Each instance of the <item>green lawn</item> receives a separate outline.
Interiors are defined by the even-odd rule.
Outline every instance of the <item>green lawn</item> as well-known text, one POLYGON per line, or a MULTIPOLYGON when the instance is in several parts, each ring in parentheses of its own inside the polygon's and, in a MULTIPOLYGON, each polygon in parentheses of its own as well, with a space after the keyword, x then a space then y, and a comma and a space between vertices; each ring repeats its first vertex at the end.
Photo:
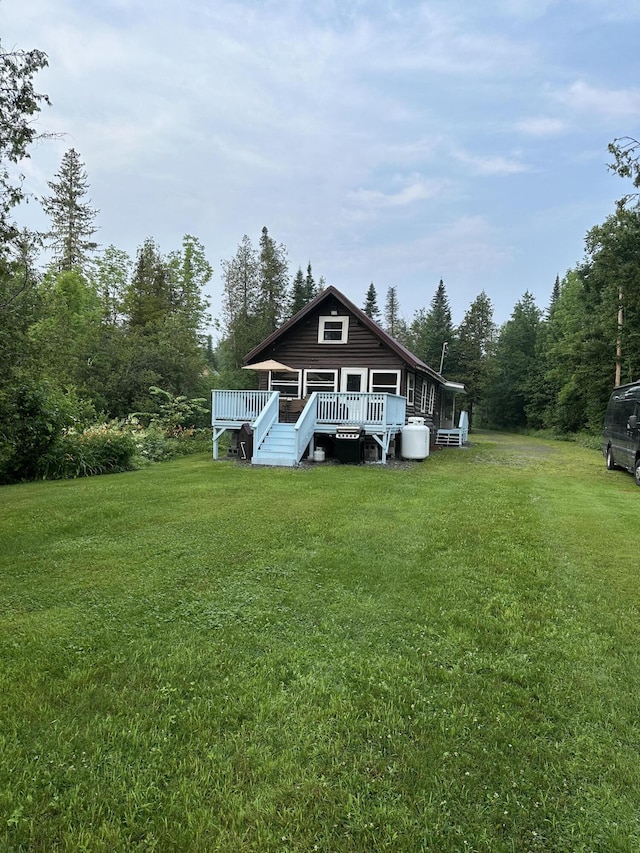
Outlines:
POLYGON ((571 444, 480 433, 471 448, 439 452, 409 468, 322 465, 304 469, 261 469, 192 456, 131 473, 82 480, 22 485, 0 489, 0 851, 297 851, 398 851, 634 851, 640 851, 640 590, 636 536, 640 491, 625 472, 607 472, 600 454, 571 444))

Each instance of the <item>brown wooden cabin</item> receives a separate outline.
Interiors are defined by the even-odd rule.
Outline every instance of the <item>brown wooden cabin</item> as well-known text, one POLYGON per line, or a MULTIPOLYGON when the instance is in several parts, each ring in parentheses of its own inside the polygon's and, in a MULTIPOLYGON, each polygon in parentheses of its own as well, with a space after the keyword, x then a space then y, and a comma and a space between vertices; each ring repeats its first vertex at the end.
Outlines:
POLYGON ((463 439, 455 421, 455 395, 465 390, 462 385, 449 382, 393 338, 334 287, 330 286, 244 357, 246 367, 274 362, 288 369, 258 369, 259 387, 258 397, 251 400, 240 392, 213 392, 214 455, 217 459, 217 436, 226 429, 237 430, 239 418, 256 422, 274 391, 279 392, 278 411, 271 414, 270 422, 257 439, 265 450, 253 454, 252 461, 257 464, 297 464, 303 450, 313 449, 316 439, 326 446, 340 425, 353 420, 353 403, 360 405, 355 417, 381 449, 382 460, 409 417, 421 416, 430 428, 432 443, 461 444, 463 439), (263 441, 277 443, 293 442, 295 438, 285 436, 285 424, 296 423, 296 449, 274 450, 263 445, 263 441), (315 410, 310 418, 307 403, 314 400, 315 410), (300 431, 301 418, 309 424, 300 431), (345 400, 352 413, 344 412, 345 400), (283 435, 272 435, 278 429, 283 435))
POLYGON ((292 368, 296 372, 259 371, 260 390, 280 390, 284 418, 288 405, 292 416, 301 410, 303 402, 312 391, 387 392, 405 397, 407 417, 422 416, 435 438, 438 429, 455 427, 454 391, 463 392, 462 386, 447 382, 443 377, 388 334, 375 322, 334 287, 330 286, 244 357, 246 365, 272 359, 292 368))

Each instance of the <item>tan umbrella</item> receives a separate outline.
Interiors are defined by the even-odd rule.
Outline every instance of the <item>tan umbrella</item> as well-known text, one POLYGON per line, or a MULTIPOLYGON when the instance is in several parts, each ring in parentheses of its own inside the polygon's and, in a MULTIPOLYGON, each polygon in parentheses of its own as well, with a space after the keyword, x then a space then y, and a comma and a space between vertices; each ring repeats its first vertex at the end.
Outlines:
POLYGON ((297 370, 275 360, 271 359, 262 362, 246 365, 242 369, 262 371, 287 371, 292 372, 297 370))

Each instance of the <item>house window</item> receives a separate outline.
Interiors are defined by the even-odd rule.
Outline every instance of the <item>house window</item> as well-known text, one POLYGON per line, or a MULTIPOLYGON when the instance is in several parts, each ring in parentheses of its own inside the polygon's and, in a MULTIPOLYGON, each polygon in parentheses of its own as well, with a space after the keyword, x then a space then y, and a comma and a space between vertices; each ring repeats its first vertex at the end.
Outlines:
POLYGON ((428 389, 429 387, 427 382, 423 380, 421 391, 421 397, 420 410, 423 414, 427 412, 428 398, 428 389))
POLYGON ((429 415, 433 415, 435 407, 436 388, 434 383, 429 386, 428 412, 429 415))
POLYGON ((415 399, 415 374, 408 374, 407 378, 406 397, 407 405, 413 407, 415 399))
POLYGON ((399 394, 400 378, 400 370, 395 371, 371 371, 370 384, 370 392, 381 393, 399 394))
POLYGON ((310 370, 306 370, 304 376, 304 395, 306 396, 315 391, 322 391, 333 392, 337 390, 337 370, 322 371, 310 370))
POLYGON ((300 371, 270 371, 269 378, 269 390, 274 391, 279 391, 282 396, 290 398, 300 398, 300 371))
POLYGON ((348 342, 348 333, 349 317, 326 316, 319 318, 318 339, 318 343, 329 344, 343 344, 348 342))

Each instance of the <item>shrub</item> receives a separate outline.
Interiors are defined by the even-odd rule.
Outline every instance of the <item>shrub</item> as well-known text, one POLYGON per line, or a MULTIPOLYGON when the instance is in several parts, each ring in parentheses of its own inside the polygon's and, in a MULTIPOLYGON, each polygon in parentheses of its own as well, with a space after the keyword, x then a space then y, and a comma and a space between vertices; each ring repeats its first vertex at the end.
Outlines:
POLYGON ((81 433, 69 432, 59 437, 39 460, 37 468, 37 476, 46 479, 64 479, 130 470, 135 467, 136 444, 130 433, 103 426, 88 429, 81 433))
POLYGON ((12 483, 37 478, 40 473, 41 462, 52 450, 68 428, 80 426, 95 415, 91 404, 78 398, 73 390, 63 391, 53 388, 46 383, 23 383, 0 394, 0 484, 12 483))

